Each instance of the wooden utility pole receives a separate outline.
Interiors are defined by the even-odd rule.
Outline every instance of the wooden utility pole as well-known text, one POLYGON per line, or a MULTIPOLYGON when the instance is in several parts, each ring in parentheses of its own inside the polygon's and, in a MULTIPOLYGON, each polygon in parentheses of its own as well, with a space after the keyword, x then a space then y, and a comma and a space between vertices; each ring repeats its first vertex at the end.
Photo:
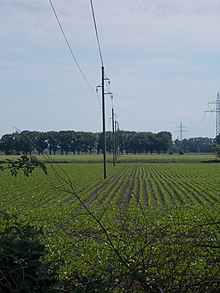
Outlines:
POLYGON ((107 177, 107 172, 106 155, 106 135, 105 118, 105 89, 104 84, 105 80, 104 75, 104 67, 102 64, 101 71, 102 89, 102 110, 103 128, 103 169, 104 179, 108 178, 107 177))
MULTIPOLYGON (((112 129, 113 143, 113 166, 115 166, 116 157, 115 146, 115 129, 114 114, 114 109, 112 105, 112 129)), ((113 100, 113 97, 112 98, 113 100)))
POLYGON ((117 142, 118 139, 116 135, 117 131, 119 134, 119 125, 118 121, 115 120, 115 159, 116 161, 118 154, 119 156, 119 152, 117 142))

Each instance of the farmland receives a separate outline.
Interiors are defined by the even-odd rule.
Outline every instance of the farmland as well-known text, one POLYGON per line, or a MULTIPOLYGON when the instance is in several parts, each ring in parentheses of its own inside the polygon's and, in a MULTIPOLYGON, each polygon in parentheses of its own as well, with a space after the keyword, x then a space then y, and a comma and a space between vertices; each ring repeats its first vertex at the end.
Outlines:
MULTIPOLYGON (((16 177, 11 177, 9 172, 0 172, 1 209, 5 209, 12 215, 17 214, 20 221, 39 227, 43 227, 44 236, 41 240, 47 247, 48 255, 44 258, 51 261, 61 283, 67 291, 70 287, 73 292, 160 292, 210 292, 220 288, 219 280, 220 266, 220 175, 220 164, 203 162, 214 159, 212 155, 206 156, 201 155, 197 156, 125 156, 119 158, 120 163, 115 166, 108 164, 108 179, 102 180, 102 171, 101 156, 56 156, 52 163, 47 163, 48 175, 43 174, 42 170, 37 170, 27 178, 20 174, 16 177), (92 291, 86 291, 92 283, 92 291)), ((44 162, 50 162, 49 158, 44 158, 44 162)))

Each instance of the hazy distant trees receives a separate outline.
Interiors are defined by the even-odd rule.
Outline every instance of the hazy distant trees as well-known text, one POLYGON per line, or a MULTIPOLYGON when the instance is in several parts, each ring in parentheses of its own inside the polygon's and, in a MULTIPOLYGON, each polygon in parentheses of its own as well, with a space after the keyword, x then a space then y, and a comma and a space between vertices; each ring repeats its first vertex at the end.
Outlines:
MULTIPOLYGON (((46 151, 50 154, 81 154, 79 153, 90 154, 95 153, 100 154, 103 150, 103 137, 102 133, 97 133, 77 131, 70 130, 64 131, 54 131, 42 132, 26 130, 20 133, 16 132, 11 134, 6 134, 1 137, 0 142, 0 150, 6 154, 30 154, 34 152, 40 154, 44 153, 46 151)), ((125 131, 121 130, 116 132, 116 151, 121 154, 130 154, 153 153, 164 154, 173 150, 187 152, 212 152, 214 140, 210 138, 197 138, 183 139, 181 143, 178 139, 173 144, 171 132, 163 131, 156 133, 146 132, 125 131)), ((106 149, 108 153, 112 153, 113 149, 113 145, 112 132, 108 131, 106 133, 106 149)), ((219 137, 216 140, 217 144, 220 144, 219 137)))
POLYGON ((220 145, 220 134, 216 137, 215 142, 216 144, 220 145))
POLYGON ((220 133, 216 138, 214 142, 214 149, 216 153, 216 155, 219 159, 220 157, 220 133))
POLYGON ((179 151, 184 152, 193 152, 197 153, 199 152, 206 153, 213 152, 213 147, 214 139, 205 137, 197 137, 199 138, 195 138, 183 139, 182 141, 178 140, 175 140, 175 145, 179 151))
POLYGON ((0 151, 1 151, 8 155, 11 154, 30 154, 34 152, 41 154, 47 151, 50 155, 53 154, 61 153, 62 155, 71 153, 75 154, 86 153, 84 154, 95 152, 97 148, 98 138, 98 134, 89 132, 78 132, 70 130, 66 131, 51 131, 45 132, 29 131, 27 130, 20 133, 16 132, 11 134, 6 134, 1 137, 0 142, 0 151))
POLYGON ((3 135, 0 141, 0 150, 4 152, 4 153, 8 155, 9 153, 10 155, 11 150, 15 151, 14 140, 14 135, 12 134, 7 134, 3 135))

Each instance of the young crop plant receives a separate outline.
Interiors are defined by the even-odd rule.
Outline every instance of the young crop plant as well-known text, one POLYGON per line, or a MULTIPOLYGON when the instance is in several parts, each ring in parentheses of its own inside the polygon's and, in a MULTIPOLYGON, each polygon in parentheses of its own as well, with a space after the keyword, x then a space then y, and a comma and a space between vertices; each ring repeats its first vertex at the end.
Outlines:
MULTIPOLYGON (((41 259, 46 252, 45 246, 40 243, 40 237, 43 233, 42 230, 21 222, 18 216, 10 215, 4 208, 0 212, 0 292, 50 292, 51 288, 55 283, 54 273, 51 271, 49 275, 48 271, 50 266, 49 263, 42 263, 41 259)), ((46 166, 33 157, 21 156, 21 158, 14 160, 8 160, 1 162, 1 170, 9 169, 12 176, 16 176, 21 169, 27 178, 33 171, 36 167, 40 167, 47 175, 46 166)))
MULTIPOLYGON (((10 187, 12 192, 16 191, 21 196, 4 195, 4 201, 6 208, 11 206, 21 212, 19 219, 36 227, 43 226, 43 235, 39 235, 40 244, 45 246, 46 253, 43 258, 45 263, 49 263, 49 271, 56 272, 56 284, 52 288, 57 292, 108 292, 119 293, 123 292, 146 293, 168 292, 175 293, 219 292, 220 288, 219 278, 220 272, 220 252, 219 248, 220 238, 220 227, 219 202, 209 197, 210 201, 205 200, 209 193, 215 194, 215 198, 219 198, 217 186, 220 182, 216 167, 209 164, 202 164, 201 174, 199 163, 193 164, 150 162, 152 163, 121 163, 114 167, 109 166, 108 178, 103 181, 101 164, 93 163, 77 163, 47 164, 48 175, 36 173, 22 181, 21 173, 14 178, 10 187), (198 197, 202 204, 195 200, 194 194, 198 197), (206 192, 206 186, 210 183, 209 188, 206 192), (203 192, 201 198, 199 192, 203 192)), ((3 194, 8 184, 6 176, 1 176, 3 194)))

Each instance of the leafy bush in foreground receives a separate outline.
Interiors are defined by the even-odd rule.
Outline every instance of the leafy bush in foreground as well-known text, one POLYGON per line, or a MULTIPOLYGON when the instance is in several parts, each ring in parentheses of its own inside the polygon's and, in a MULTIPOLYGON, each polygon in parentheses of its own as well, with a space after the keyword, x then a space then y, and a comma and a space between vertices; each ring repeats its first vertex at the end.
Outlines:
POLYGON ((0 291, 5 293, 8 292, 49 292, 50 287, 54 282, 53 274, 49 275, 48 272, 49 264, 42 264, 40 260, 45 254, 45 246, 40 243, 39 238, 42 234, 42 231, 31 226, 23 224, 18 222, 6 212, 2 210, 1 214, 0 247, 0 291))

